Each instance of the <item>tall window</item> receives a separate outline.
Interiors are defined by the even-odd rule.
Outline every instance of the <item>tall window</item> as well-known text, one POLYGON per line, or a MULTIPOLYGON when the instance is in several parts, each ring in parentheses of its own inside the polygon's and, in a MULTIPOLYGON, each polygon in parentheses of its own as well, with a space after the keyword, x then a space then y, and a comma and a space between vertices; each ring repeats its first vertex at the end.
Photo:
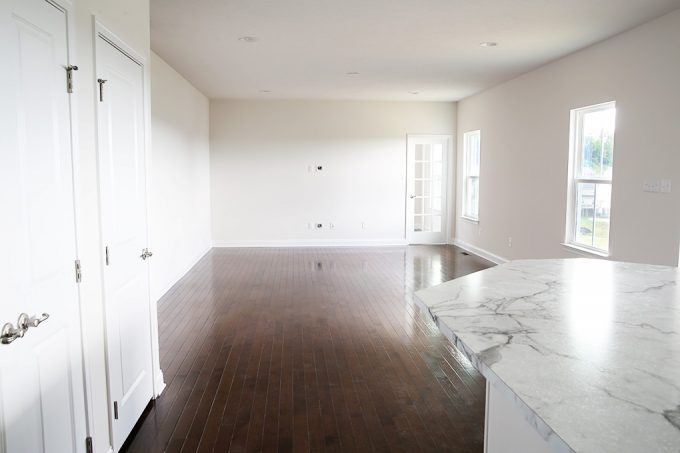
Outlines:
POLYGON ((463 217, 475 221, 479 220, 479 186, 480 164, 481 134, 479 130, 466 132, 463 137, 464 160, 463 165, 463 179, 464 183, 463 192, 463 217))
POLYGON ((572 110, 571 115, 570 186, 567 234, 567 242, 573 245, 587 248, 600 253, 609 253, 609 243, 610 219, 615 123, 615 102, 608 103, 572 110))

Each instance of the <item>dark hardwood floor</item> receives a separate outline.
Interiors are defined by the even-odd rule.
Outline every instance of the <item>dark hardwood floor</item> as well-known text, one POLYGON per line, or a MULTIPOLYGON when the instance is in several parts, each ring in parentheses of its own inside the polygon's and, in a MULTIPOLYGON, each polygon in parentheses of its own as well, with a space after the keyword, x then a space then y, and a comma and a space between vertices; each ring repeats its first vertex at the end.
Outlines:
POLYGON ((409 247, 358 248, 213 249, 160 301, 159 312, 161 363, 167 386, 161 397, 151 404, 123 449, 128 452, 327 451, 405 451, 483 452, 484 380, 414 303, 412 292, 491 266, 487 262, 451 246, 413 246, 409 247))

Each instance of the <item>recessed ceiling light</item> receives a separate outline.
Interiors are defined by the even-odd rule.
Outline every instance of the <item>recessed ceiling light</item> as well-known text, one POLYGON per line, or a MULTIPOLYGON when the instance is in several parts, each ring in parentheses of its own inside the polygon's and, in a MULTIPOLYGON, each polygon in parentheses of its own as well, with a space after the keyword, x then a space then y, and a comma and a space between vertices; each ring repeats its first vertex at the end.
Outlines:
POLYGON ((409 91, 409 94, 416 95, 420 94, 419 93, 418 91, 409 91))
POLYGON ((358 75, 361 73, 354 71, 350 71, 352 72, 346 72, 346 75, 358 75))
POLYGON ((256 42, 258 40, 256 37, 252 36, 242 36, 244 37, 239 37, 238 40, 243 42, 252 43, 256 42))
POLYGON ((498 46, 498 43, 496 42, 483 42, 479 44, 482 47, 494 47, 498 46))

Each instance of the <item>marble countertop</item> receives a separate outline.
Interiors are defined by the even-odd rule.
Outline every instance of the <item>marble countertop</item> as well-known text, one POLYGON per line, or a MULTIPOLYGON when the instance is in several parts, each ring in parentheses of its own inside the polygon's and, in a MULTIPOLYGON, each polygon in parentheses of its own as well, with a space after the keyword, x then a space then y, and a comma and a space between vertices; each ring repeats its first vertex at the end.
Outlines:
POLYGON ((680 291, 677 286, 680 276, 677 268, 585 259, 515 261, 457 279, 416 293, 416 299, 426 308, 441 330, 468 358, 485 377, 513 400, 526 419, 558 452, 680 452, 680 291))

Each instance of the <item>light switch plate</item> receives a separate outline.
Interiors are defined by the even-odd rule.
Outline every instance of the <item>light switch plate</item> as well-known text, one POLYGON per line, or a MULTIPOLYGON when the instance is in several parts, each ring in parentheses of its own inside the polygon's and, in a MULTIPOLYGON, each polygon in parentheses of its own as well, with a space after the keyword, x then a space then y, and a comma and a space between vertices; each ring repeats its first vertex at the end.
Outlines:
POLYGON ((643 184, 643 190, 644 192, 657 193, 660 191, 660 185, 658 180, 646 180, 643 184))
POLYGON ((661 179, 659 185, 661 194, 662 193, 671 193, 672 185, 672 183, 670 179, 661 179))

